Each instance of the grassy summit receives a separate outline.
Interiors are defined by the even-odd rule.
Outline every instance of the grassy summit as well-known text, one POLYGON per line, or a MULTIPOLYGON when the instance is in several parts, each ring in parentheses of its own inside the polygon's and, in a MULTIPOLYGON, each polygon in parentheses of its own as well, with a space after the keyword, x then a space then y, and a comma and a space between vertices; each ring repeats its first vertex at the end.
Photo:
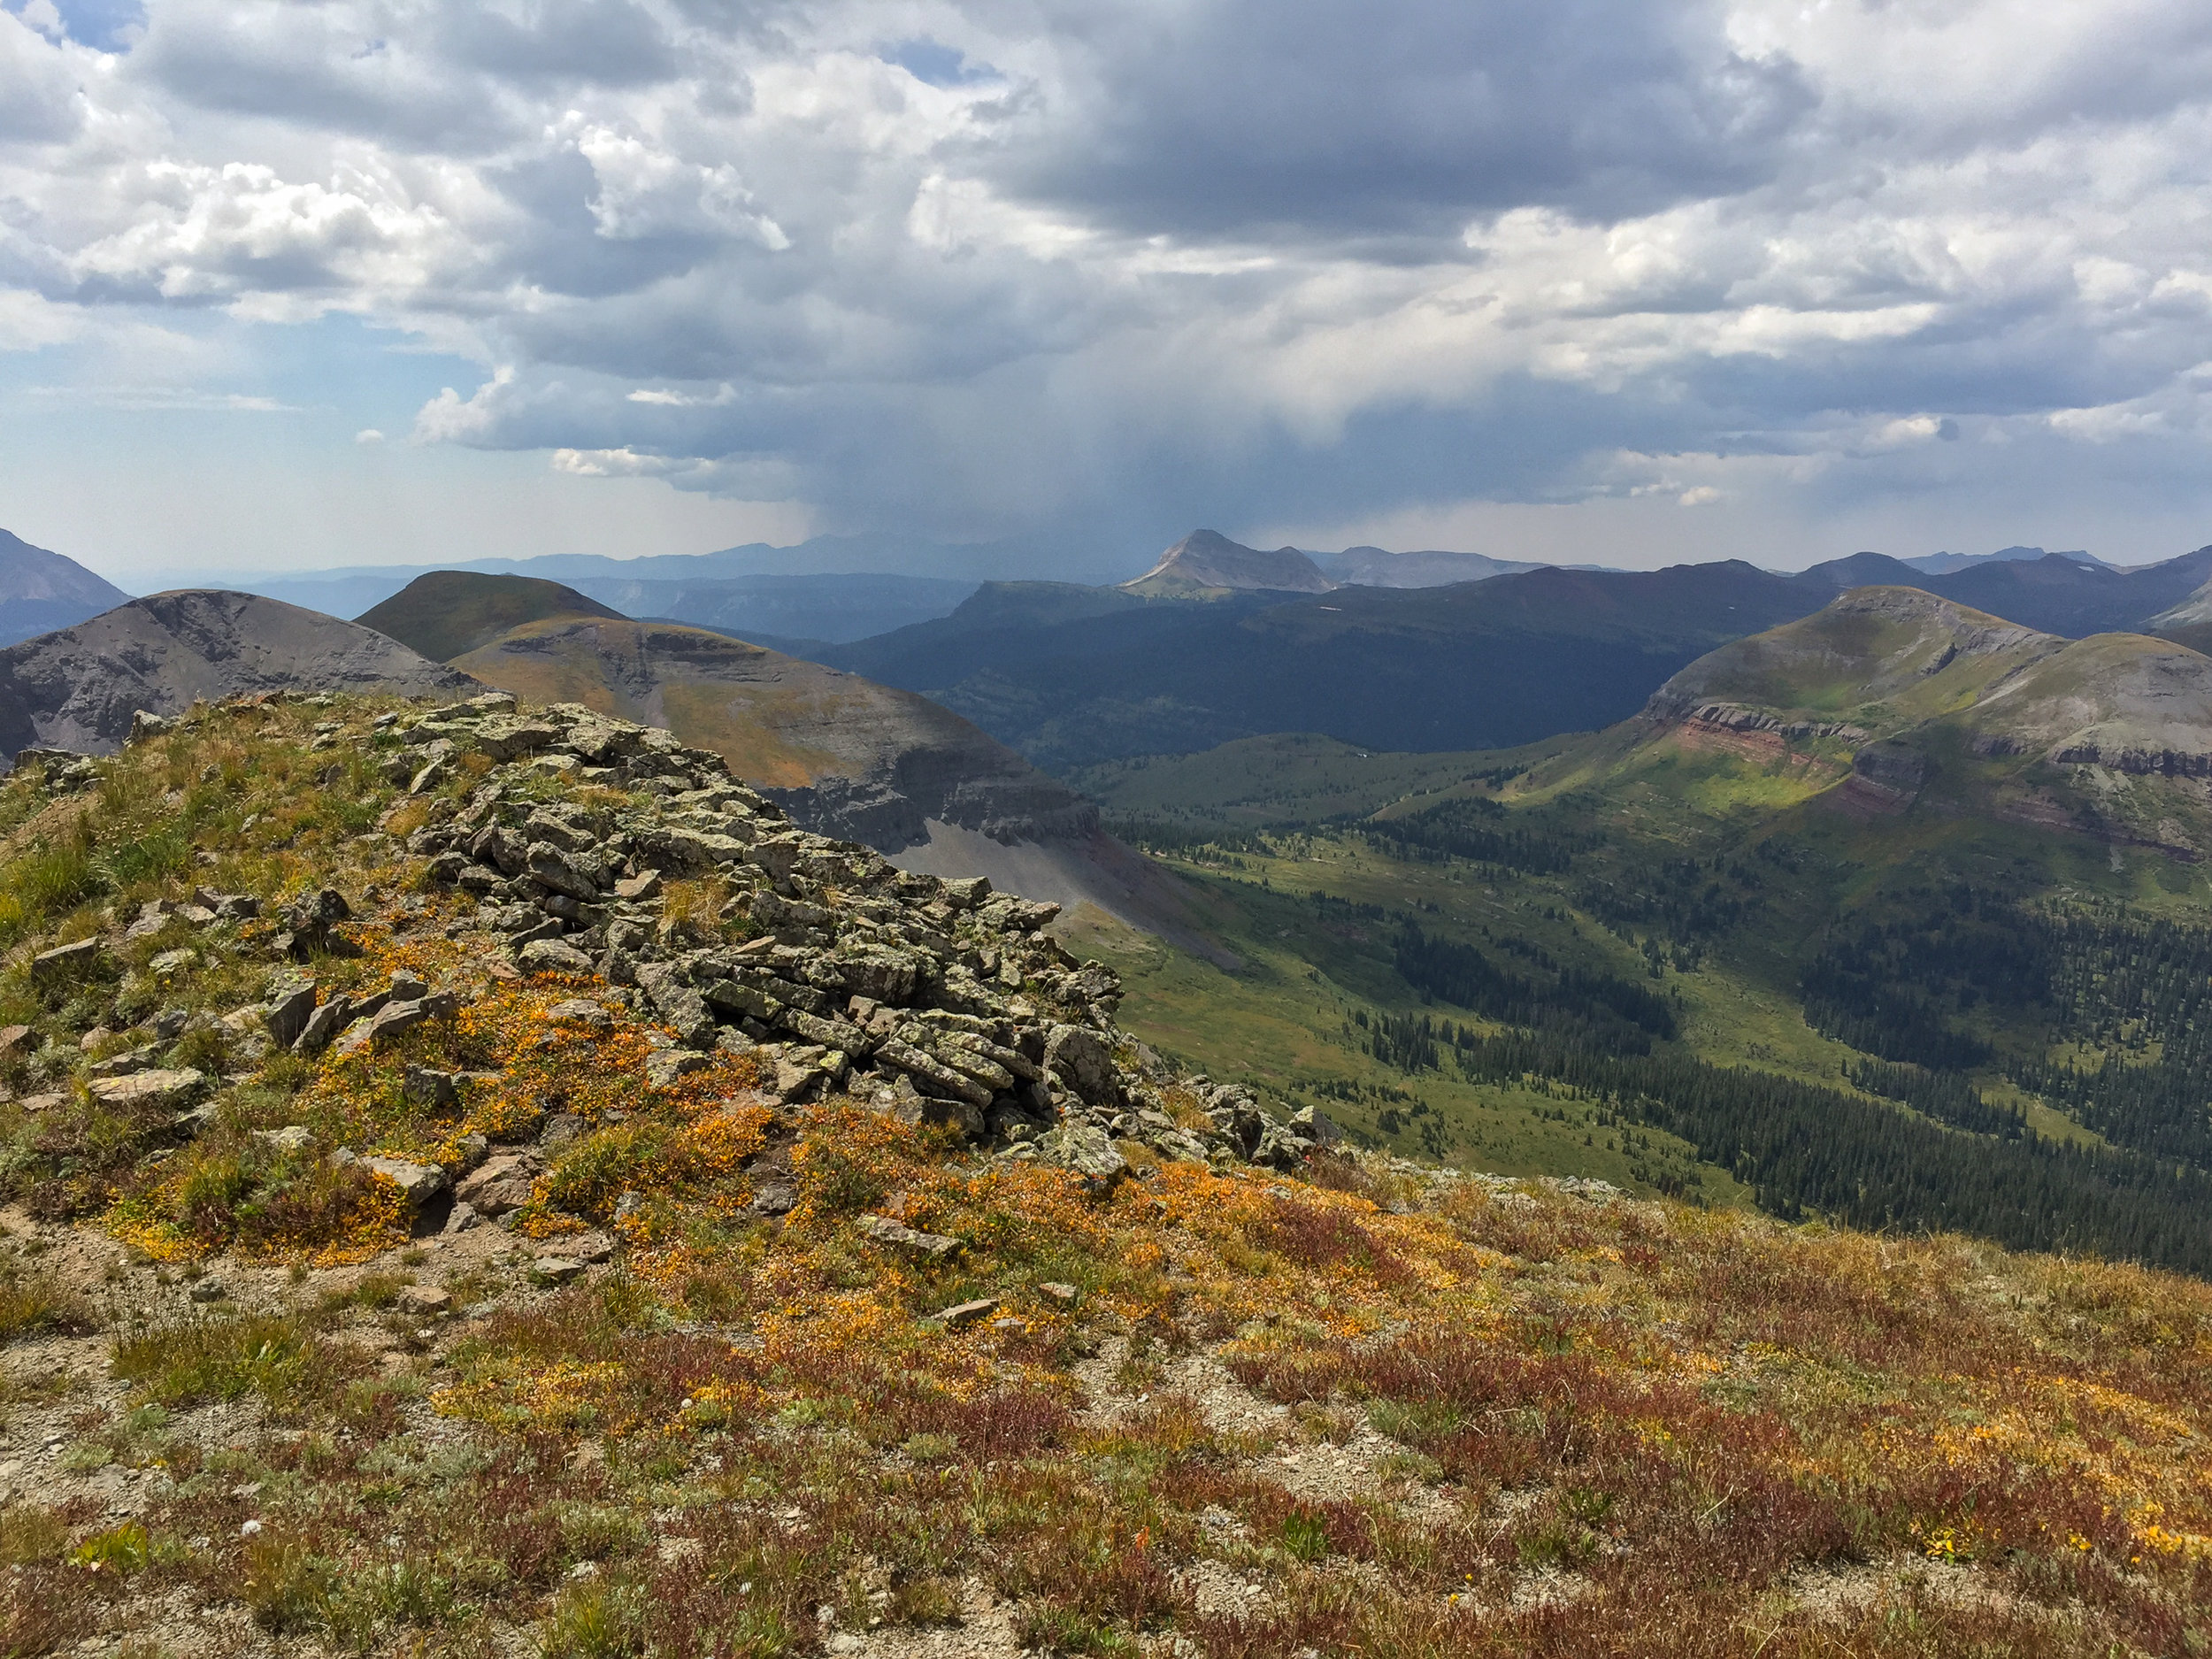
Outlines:
MULTIPOLYGON (((1148 1060, 1107 1019, 1114 987, 1024 927, 1031 914, 785 832, 695 752, 633 743, 627 762, 516 753, 539 713, 467 721, 383 699, 209 707, 111 760, 35 769, 0 786, 4 1221, 0 1652, 159 1652, 923 1653, 2187 1654, 2212 1634, 2212 1496, 2202 1479, 2212 1292, 2197 1280, 1933 1236, 1909 1241, 1336 1150, 1260 1169, 1222 1150, 1233 1102, 1148 1060), (784 979, 782 1027, 698 1025, 655 962, 895 963, 918 952, 937 965, 930 994, 883 987, 893 1028, 972 1069, 1029 1030, 1097 1034, 1127 1098, 1107 1161, 1071 1159, 1023 1128, 997 1082, 978 1139, 951 1083, 935 1102, 795 1038, 864 1016, 857 1003, 803 1017, 807 985, 784 979), (480 907, 501 828, 534 824, 706 860, 545 914, 563 927, 517 944, 521 875, 480 907), (319 1049, 283 1045, 306 976, 317 1006, 392 997, 319 1049), (428 1232, 439 1180, 486 1218, 428 1232)), ((1068 1126, 1100 1116, 1049 1064, 1037 1083, 1068 1126)))

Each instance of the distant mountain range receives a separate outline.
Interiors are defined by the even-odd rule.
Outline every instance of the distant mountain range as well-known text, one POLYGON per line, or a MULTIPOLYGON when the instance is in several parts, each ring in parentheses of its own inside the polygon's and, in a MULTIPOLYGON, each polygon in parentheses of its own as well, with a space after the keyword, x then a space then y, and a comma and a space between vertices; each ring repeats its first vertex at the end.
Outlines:
POLYGON ((1335 586, 1304 552, 1287 546, 1269 552, 1245 547, 1208 529, 1199 529, 1171 546, 1148 572, 1122 586, 1125 591, 1145 597, 1210 597, 1240 591, 1320 593, 1335 586))
POLYGON ((1479 554, 1443 551, 1393 552, 1370 546, 1358 546, 1336 553, 1315 552, 1307 554, 1317 569, 1338 584, 1396 588, 1429 588, 1542 568, 1538 563, 1500 560, 1479 554))
POLYGON ((1105 585, 1126 572, 1125 556, 1071 541, 1031 539, 977 544, 955 544, 897 535, 817 536, 793 547, 751 544, 702 554, 618 558, 596 555, 550 555, 522 559, 457 559, 428 564, 344 567, 303 574, 224 573, 221 583, 334 614, 357 615, 399 592, 419 576, 445 570, 526 576, 560 582, 634 614, 659 613, 687 621, 750 627, 771 634, 830 640, 851 639, 949 611, 983 580, 1024 578, 1040 568, 1056 569, 1105 585))
POLYGON ((1625 719, 1671 675, 1717 645, 1817 611, 1839 592, 1869 585, 1915 587, 2057 636, 2153 629, 2167 615, 2212 637, 2212 605, 2181 612, 2212 576, 2212 549, 2127 571, 2062 554, 1977 559, 1933 576, 1884 555, 1862 553, 1783 576, 1735 560, 1650 572, 1576 571, 1543 567, 1431 588, 1345 586, 1317 594, 1230 586, 1231 579, 1283 580, 1302 566, 1202 534, 1179 543, 1139 583, 1114 590, 1033 583, 987 583, 950 615, 849 644, 812 650, 818 660, 919 692, 960 712, 1050 771, 1139 755, 1193 752, 1263 733, 1309 731, 1381 750, 1436 750, 1502 747, 1625 719))
MULTIPOLYGON (((2048 555, 2041 547, 2013 546, 1984 555, 1967 555, 1945 552, 1901 559, 1900 562, 1924 574, 1940 575, 1994 562, 2040 560, 2048 555)), ((2080 549, 2055 555, 2077 563, 2116 569, 2080 549)))
POLYGON ((6 530, 0 530, 0 645, 7 645, 82 621, 124 603, 129 595, 72 559, 33 546, 6 530))
MULTIPOLYGON (((1666 679, 1717 646, 1816 611, 1839 592, 1868 586, 1914 587, 2042 633, 2069 638, 2105 632, 2162 632, 2185 645, 2212 644, 2212 548, 2133 569, 2031 548, 1907 561, 1865 552, 1784 575, 1732 560, 1650 572, 1505 566, 1473 555, 1252 549, 1202 528, 1169 548, 1143 576, 1118 586, 842 574, 741 572, 764 550, 629 562, 568 558, 527 561, 537 571, 583 565, 575 582, 484 572, 426 572, 397 611, 365 605, 365 620, 441 661, 457 660, 528 623, 588 617, 608 625, 634 618, 723 636, 721 662, 734 640, 933 700, 1050 772, 1144 754, 1194 753, 1243 737, 1303 730, 1391 752, 1509 746, 1561 732, 1596 729, 1632 715, 1666 679)), ((884 555, 890 544, 851 540, 806 557, 884 555)), ((17 562, 73 571, 58 557, 24 549, 17 562)))

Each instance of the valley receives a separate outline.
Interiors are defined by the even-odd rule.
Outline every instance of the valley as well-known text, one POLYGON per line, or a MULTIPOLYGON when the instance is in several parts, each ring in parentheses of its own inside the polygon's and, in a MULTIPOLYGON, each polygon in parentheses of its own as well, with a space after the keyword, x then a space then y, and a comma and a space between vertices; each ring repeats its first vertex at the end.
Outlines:
POLYGON ((2194 1033, 2212 948, 2200 850, 2211 844, 2193 761, 2157 742, 2208 665, 2193 654, 2064 642, 1921 597, 1894 603, 1876 589, 1688 669, 1623 727, 1509 750, 1425 756, 1366 754, 1311 737, 1252 740, 1209 755, 1091 769, 1081 775, 1113 827, 1201 890, 1206 926, 1244 966, 1222 971, 1104 925, 1085 941, 1125 974, 1131 1028, 1198 1066, 1333 1111, 1375 1145, 1475 1167, 1602 1176, 1638 1190, 1829 1215, 1863 1225, 1962 1226, 2018 1243, 2154 1252, 2178 1265, 2200 1261, 2193 1219, 2212 1198, 2212 1148, 2194 1033), (2146 656, 2168 666, 2147 718, 2131 692, 2146 656), (2053 677, 2066 684, 2067 732, 2048 726, 2053 677), (2088 731, 2114 750, 2163 760, 2101 765, 2088 731), (1768 703, 1715 704, 1760 684, 1768 703))

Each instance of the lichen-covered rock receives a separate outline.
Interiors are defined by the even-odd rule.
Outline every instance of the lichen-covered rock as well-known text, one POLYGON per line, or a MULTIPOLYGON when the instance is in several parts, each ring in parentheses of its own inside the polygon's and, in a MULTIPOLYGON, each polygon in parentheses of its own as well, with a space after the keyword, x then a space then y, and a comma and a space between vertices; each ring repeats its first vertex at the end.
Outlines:
POLYGON ((194 1068, 142 1070, 124 1075, 91 1079, 86 1085, 88 1093, 102 1104, 115 1107, 145 1107, 171 1108, 182 1105, 203 1088, 207 1081, 205 1074, 194 1068))
POLYGON ((518 954, 518 960, 523 968, 534 973, 558 973, 585 975, 592 972, 594 965, 590 957, 557 937, 539 937, 524 943, 518 954))
POLYGON ((1065 1124, 1048 1133, 1034 1143, 1039 1161, 1069 1169, 1101 1188, 1127 1174, 1128 1164, 1103 1130, 1088 1125, 1065 1124))
POLYGON ((878 1214, 861 1215, 856 1225, 864 1236, 879 1244, 931 1260, 941 1260, 963 1250, 962 1241, 951 1237, 922 1232, 878 1214))

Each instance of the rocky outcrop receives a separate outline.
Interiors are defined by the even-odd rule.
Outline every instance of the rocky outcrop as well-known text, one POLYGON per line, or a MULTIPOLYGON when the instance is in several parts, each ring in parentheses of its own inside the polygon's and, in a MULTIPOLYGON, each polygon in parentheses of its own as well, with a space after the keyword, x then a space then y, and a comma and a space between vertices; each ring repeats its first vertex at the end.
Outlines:
POLYGON ((1792 739, 1834 738, 1848 741, 1863 741, 1870 735, 1862 728, 1847 723, 1786 719, 1771 711, 1732 703, 1715 703, 1697 705, 1683 714, 1662 717, 1732 732, 1769 732, 1792 739))
POLYGON ((0 755, 12 757, 33 746, 90 754, 111 754, 124 743, 140 710, 173 717, 197 700, 281 691, 388 691, 412 696, 450 697, 479 687, 466 674, 440 664, 373 630, 266 598, 216 590, 179 590, 131 601, 80 625, 40 636, 0 651, 0 755))
POLYGON ((2197 779, 2212 778, 2212 753, 2101 746, 2094 742, 2081 742, 2061 748, 2051 757, 2058 764, 2101 766, 2131 775, 2197 779))
MULTIPOLYGON (((1060 907, 994 892, 987 879, 949 879, 903 872, 868 847, 800 830, 765 795, 735 780, 723 758, 670 733, 569 704, 525 710, 495 695, 419 718, 403 730, 396 775, 442 745, 448 756, 473 749, 496 763, 464 803, 445 796, 407 846, 427 859, 431 879, 475 895, 483 924, 505 941, 519 972, 595 976, 626 990, 687 1048, 751 1054, 767 1089, 788 1101, 841 1091, 888 1112, 991 1143, 1003 1157, 1062 1163, 1093 1181, 1111 1180, 1122 1164, 1116 1141, 1139 1141, 1162 1156, 1296 1162, 1327 1137, 1326 1125, 1276 1123, 1247 1092, 1171 1073, 1113 1024, 1120 982, 1103 964, 1072 960, 1046 929, 1060 907), (547 775, 626 790, 634 805, 606 806, 607 794, 545 800, 547 775), (669 885, 706 879, 723 898, 711 926, 698 918, 695 887, 672 908, 669 885)), ((297 1044, 373 1040, 375 1022, 422 996, 418 990, 365 1019, 359 1005, 302 1030, 297 1044)))

